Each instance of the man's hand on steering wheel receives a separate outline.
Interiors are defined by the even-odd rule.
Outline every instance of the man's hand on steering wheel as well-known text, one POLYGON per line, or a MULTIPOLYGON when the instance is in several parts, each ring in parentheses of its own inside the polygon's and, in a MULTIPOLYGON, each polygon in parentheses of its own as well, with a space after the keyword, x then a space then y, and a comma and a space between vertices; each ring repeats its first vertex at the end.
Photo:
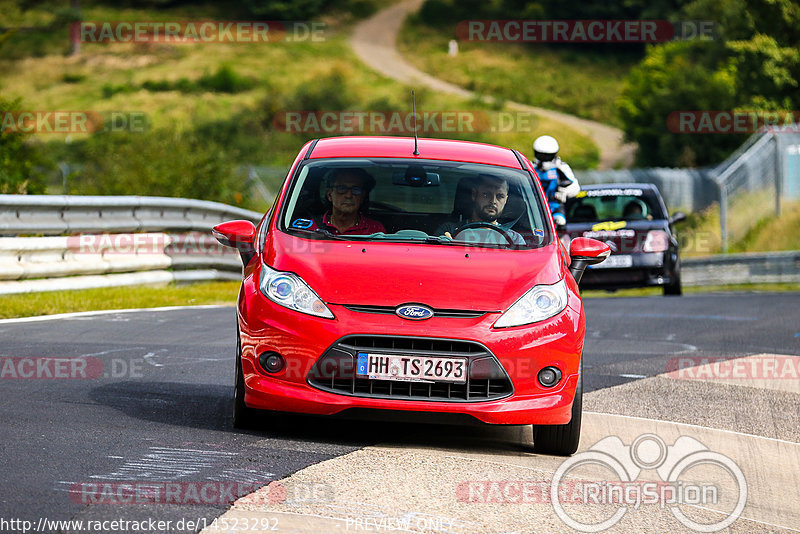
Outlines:
POLYGON ((484 228, 493 230, 501 234, 505 238, 509 245, 515 245, 514 239, 507 230, 498 225, 483 221, 476 222, 472 222, 464 225, 456 229, 453 233, 453 240, 462 232, 466 230, 484 228))

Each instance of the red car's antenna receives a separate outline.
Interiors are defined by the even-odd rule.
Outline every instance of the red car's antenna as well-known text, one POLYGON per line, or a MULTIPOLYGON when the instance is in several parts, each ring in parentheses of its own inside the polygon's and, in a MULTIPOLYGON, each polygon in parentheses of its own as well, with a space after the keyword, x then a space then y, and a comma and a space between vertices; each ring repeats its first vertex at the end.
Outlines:
POLYGON ((418 147, 417 130, 417 118, 415 108, 415 92, 416 91, 412 90, 412 107, 414 119, 414 150, 413 155, 419 155, 418 147))

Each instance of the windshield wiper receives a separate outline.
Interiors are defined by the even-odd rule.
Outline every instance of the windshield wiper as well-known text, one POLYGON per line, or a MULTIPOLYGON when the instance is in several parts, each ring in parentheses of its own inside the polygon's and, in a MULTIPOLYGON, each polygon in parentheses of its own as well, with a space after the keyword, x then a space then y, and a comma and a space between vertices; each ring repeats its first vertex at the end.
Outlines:
POLYGON ((291 230, 303 233, 323 235, 328 238, 340 240, 345 240, 347 239, 343 236, 335 234, 328 230, 324 228, 319 227, 314 229, 304 229, 292 228, 291 230))
POLYGON ((405 242, 414 243, 424 243, 447 244, 451 244, 452 240, 445 237, 426 235, 416 235, 388 234, 381 232, 365 236, 371 238, 377 241, 405 242))

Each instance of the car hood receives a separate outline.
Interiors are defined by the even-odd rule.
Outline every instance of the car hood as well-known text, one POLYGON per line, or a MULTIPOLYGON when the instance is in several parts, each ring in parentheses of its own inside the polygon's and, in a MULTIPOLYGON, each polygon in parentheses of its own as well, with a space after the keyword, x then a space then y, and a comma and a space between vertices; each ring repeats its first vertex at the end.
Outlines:
POLYGON ((301 238, 275 231, 265 246, 261 259, 272 268, 297 274, 327 303, 352 305, 395 306, 405 303, 421 303, 436 309, 491 311, 504 311, 535 284, 555 284, 563 275, 557 244, 534 250, 509 250, 447 245, 318 240, 301 238))

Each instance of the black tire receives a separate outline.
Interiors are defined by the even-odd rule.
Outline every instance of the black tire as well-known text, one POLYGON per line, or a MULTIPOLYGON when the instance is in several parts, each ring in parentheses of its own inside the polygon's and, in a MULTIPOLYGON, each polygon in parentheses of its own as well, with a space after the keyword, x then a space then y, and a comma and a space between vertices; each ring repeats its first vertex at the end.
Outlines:
POLYGON ((243 370, 241 360, 241 346, 238 334, 237 335, 236 368, 235 383, 232 418, 234 428, 241 429, 250 429, 254 427, 257 418, 256 415, 257 411, 252 408, 247 407, 244 401, 244 381, 243 370))
POLYGON ((671 282, 663 287, 663 294, 666 296, 678 296, 682 295, 682 290, 680 273, 680 269, 676 268, 673 276, 671 282))
POLYGON ((533 425, 533 453, 562 456, 570 456, 577 451, 579 443, 582 418, 582 396, 583 388, 582 383, 583 367, 581 358, 579 376, 572 408, 572 418, 569 423, 562 425, 533 425))

